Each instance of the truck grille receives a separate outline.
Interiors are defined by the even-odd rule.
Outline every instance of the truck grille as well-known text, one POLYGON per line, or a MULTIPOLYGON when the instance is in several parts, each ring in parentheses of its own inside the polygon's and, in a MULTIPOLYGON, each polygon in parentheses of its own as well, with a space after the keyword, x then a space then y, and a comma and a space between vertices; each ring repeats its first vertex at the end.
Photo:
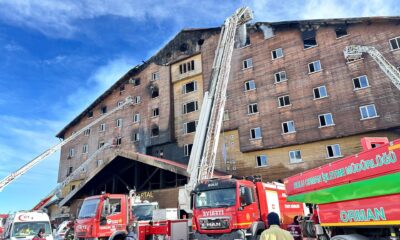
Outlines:
POLYGON ((229 228, 229 218, 225 217, 227 218, 203 218, 199 219, 200 227, 202 229, 225 229, 229 228))

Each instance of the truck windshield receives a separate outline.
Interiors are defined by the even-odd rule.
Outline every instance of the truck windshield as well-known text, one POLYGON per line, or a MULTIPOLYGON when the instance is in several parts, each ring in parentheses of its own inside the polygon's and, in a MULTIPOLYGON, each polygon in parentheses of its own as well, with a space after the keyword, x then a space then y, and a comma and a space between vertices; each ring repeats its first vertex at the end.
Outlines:
POLYGON ((152 220, 152 214, 154 209, 156 209, 156 205, 137 205, 133 206, 133 213, 134 217, 138 220, 152 220))
POLYGON ((89 218, 93 217, 96 215, 97 207, 100 201, 99 197, 94 199, 88 199, 84 201, 80 210, 79 213, 78 219, 89 218))
POLYGON ((14 224, 12 236, 18 238, 24 238, 28 236, 33 236, 37 234, 41 228, 45 229, 45 235, 51 235, 50 224, 49 222, 16 222, 14 224))
POLYGON ((225 207, 234 206, 236 203, 236 189, 234 188, 228 188, 226 189, 217 189, 200 192, 196 194, 195 201, 195 207, 198 208, 204 208, 225 207))

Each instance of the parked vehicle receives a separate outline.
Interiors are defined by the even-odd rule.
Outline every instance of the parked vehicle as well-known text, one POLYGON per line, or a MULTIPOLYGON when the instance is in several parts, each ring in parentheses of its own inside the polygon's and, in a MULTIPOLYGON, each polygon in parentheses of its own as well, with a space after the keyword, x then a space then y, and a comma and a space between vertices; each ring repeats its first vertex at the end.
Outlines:
POLYGON ((0 214, 0 240, 1 238, 1 237, 4 231, 4 226, 8 217, 8 214, 0 214))
POLYGON ((48 215, 44 212, 40 211, 19 211, 14 214, 9 216, 6 222, 3 237, 4 240, 15 240, 23 238, 26 239, 30 239, 34 237, 39 231, 42 227, 45 231, 44 236, 47 240, 53 240, 52 232, 50 222, 48 215))
POLYGON ((316 237, 321 240, 339 240, 384 239, 399 240, 400 212, 399 204, 400 200, 400 189, 399 185, 400 171, 400 139, 390 142, 385 138, 364 138, 360 140, 364 151, 356 154, 288 178, 285 182, 288 196, 287 200, 314 204, 314 212, 303 221, 302 226, 306 237, 316 237))
POLYGON ((269 212, 276 212, 282 220, 285 227, 292 222, 294 216, 304 214, 303 203, 287 203, 286 198, 285 189, 283 184, 275 182, 269 183, 263 183, 259 177, 244 180, 240 180, 232 178, 225 178, 206 180, 203 181, 196 186, 193 192, 193 239, 258 239, 262 231, 266 229, 267 225, 267 216, 269 212))
POLYGON ((61 223, 56 230, 54 236, 55 240, 63 240, 65 239, 67 234, 70 233, 71 229, 72 227, 73 229, 73 221, 67 220, 61 223))

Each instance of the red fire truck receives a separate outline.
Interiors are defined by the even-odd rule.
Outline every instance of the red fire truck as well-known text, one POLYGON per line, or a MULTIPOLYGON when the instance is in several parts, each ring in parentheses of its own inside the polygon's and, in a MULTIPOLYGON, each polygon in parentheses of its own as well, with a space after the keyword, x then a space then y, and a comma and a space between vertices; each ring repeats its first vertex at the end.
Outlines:
POLYGON ((342 240, 381 239, 398 240, 400 223, 400 186, 399 182, 400 176, 400 139, 390 142, 385 138, 364 138, 360 140, 364 151, 359 153, 302 173, 286 179, 285 183, 289 200, 293 201, 313 204, 315 208, 313 215, 303 221, 303 232, 309 237, 316 237, 320 239, 342 240))
POLYGON ((177 229, 185 226, 184 230, 187 232, 187 220, 173 220, 153 221, 153 210, 158 209, 158 203, 154 202, 141 202, 132 191, 129 195, 119 194, 105 194, 89 197, 84 200, 74 227, 75 229, 75 238, 82 240, 96 239, 123 240, 127 235, 126 226, 136 227, 136 232, 140 240, 145 240, 149 236, 157 236, 161 239, 170 237, 178 234, 182 235, 182 230, 177 229))
POLYGON ((194 232, 193 239, 257 239, 262 231, 266 229, 268 213, 273 211, 279 214, 283 222, 284 227, 292 222, 294 216, 304 214, 303 203, 287 203, 285 191, 283 184, 274 182, 270 183, 263 183, 259 177, 253 177, 246 180, 240 180, 232 178, 223 178, 207 180, 203 181, 196 186, 193 192, 193 223, 192 227, 194 232))

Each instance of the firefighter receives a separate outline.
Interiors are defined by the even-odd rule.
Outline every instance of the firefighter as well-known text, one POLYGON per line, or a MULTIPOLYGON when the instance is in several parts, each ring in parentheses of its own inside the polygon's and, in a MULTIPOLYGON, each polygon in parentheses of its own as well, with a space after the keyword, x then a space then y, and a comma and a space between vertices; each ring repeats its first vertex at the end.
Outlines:
POLYGON ((279 215, 274 212, 270 212, 267 217, 269 228, 269 229, 264 230, 261 235, 260 240, 294 240, 293 236, 287 231, 280 228, 280 222, 279 215))

